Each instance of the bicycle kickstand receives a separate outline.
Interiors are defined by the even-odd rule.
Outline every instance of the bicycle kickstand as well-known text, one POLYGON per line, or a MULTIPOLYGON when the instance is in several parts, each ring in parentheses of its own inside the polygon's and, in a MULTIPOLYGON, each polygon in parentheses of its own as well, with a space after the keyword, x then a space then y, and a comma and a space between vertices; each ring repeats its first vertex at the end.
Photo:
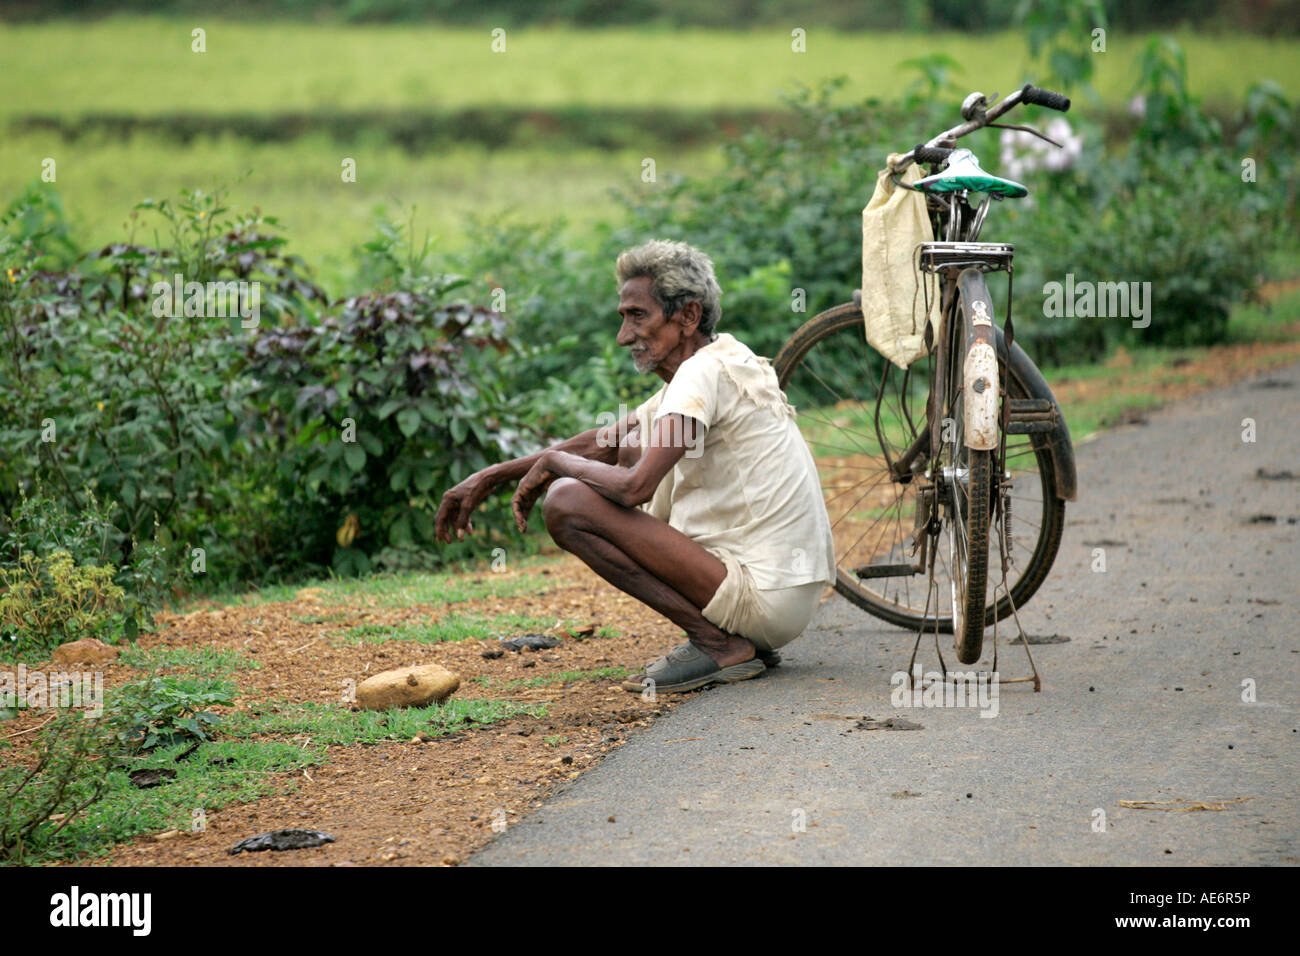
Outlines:
MULTIPOLYGON (((1009 560, 1005 527, 1007 519, 1005 507, 999 502, 999 524, 995 532, 998 538, 1001 561, 1001 579, 999 585, 994 589, 993 604, 997 607, 999 587, 1006 595, 1018 632, 1020 641, 1029 659, 1033 676, 1003 679, 999 677, 999 683, 1033 682, 1035 692, 1041 692, 1042 682, 1030 649, 1030 643, 1018 616, 1018 612, 1007 581, 1007 573, 1009 569, 1009 560)), ((995 675, 998 670, 998 630, 997 615, 994 614, 993 637, 994 652, 992 668, 995 675)))

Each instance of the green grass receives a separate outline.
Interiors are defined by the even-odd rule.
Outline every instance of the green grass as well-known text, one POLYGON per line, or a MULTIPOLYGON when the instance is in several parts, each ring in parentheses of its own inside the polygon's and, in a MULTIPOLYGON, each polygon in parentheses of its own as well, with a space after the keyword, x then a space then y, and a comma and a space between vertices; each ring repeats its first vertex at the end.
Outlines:
MULTIPOLYGON (((1300 291, 1293 291, 1278 297, 1272 304, 1242 304, 1230 313, 1228 328, 1228 342, 1287 342, 1295 340, 1295 332, 1287 329, 1289 325, 1300 321, 1300 291)), ((1294 258, 1289 268, 1294 271, 1294 258)))
MULTIPOLYGON (((964 65, 963 82, 973 88, 1006 92, 1020 85, 1029 60, 1024 36, 1012 31, 980 36, 957 33, 854 33, 829 29, 809 31, 807 54, 792 53, 789 29, 755 31, 535 28, 509 30, 506 53, 492 53, 487 30, 423 25, 368 26, 224 21, 206 17, 207 53, 190 52, 191 18, 123 17, 88 23, 70 21, 0 26, 0 48, 5 50, 6 69, 0 75, 0 114, 113 112, 135 114, 250 111, 452 108, 500 104, 544 106, 575 103, 693 107, 771 105, 777 91, 835 74, 846 74, 853 94, 888 97, 900 90, 899 63, 940 49, 964 65)), ((1209 98, 1238 97, 1254 78, 1269 77, 1293 89, 1300 77, 1295 41, 1259 36, 1200 36, 1182 30, 1175 34, 1186 50, 1192 92, 1209 98)), ((1132 85, 1133 58, 1147 36, 1110 31, 1107 53, 1095 55, 1095 84, 1106 102, 1123 103, 1132 85)))
POLYGON ((566 684, 582 681, 609 680, 621 680, 629 675, 625 666, 599 668, 590 670, 570 670, 555 674, 508 681, 502 684, 502 689, 507 691, 526 687, 537 687, 555 684, 566 684))
POLYGON ((486 724, 522 716, 544 716, 547 708, 544 704, 525 704, 508 701, 451 698, 443 704, 419 708, 399 708, 386 711, 353 711, 340 705, 309 702, 264 702, 250 711, 233 714, 222 723, 222 733, 237 737, 260 735, 289 735, 308 738, 311 743, 333 745, 372 744, 393 740, 406 741, 423 732, 435 737, 449 735, 478 724, 486 724))
POLYGON ((514 613, 491 615, 479 613, 455 614, 428 623, 406 623, 398 625, 361 625, 340 633, 337 637, 341 642, 351 644, 370 643, 375 644, 390 641, 408 641, 426 644, 461 641, 471 639, 491 639, 523 633, 548 630, 554 623, 553 619, 514 613))
POLYGON ((267 603, 293 601, 297 592, 307 587, 321 587, 326 592, 318 596, 321 603, 328 606, 367 600, 384 607, 403 607, 422 604, 446 604, 489 597, 507 598, 524 594, 539 594, 550 588, 549 578, 539 574, 499 575, 486 571, 477 574, 454 571, 437 573, 415 572, 399 574, 378 574, 363 578, 325 579, 290 585, 278 585, 241 595, 222 595, 218 599, 221 604, 252 606, 267 603))
POLYGON ((128 647, 120 653, 119 662, 135 668, 153 673, 174 669, 184 669, 201 676, 229 676, 238 670, 261 668, 261 662, 244 656, 233 650, 209 648, 142 649, 137 647, 128 647))
POLYGON ((189 742, 156 748, 141 757, 122 760, 120 766, 108 772, 109 787, 104 797, 75 818, 50 841, 40 841, 25 862, 29 864, 61 859, 102 856, 114 845, 144 834, 174 829, 190 831, 197 809, 206 813, 234 803, 247 803, 283 787, 284 775, 324 762, 324 746, 305 746, 277 741, 217 741, 205 743, 180 763, 174 759, 189 746, 189 742), (130 770, 164 768, 175 770, 178 776, 157 788, 139 789, 129 781, 130 770))

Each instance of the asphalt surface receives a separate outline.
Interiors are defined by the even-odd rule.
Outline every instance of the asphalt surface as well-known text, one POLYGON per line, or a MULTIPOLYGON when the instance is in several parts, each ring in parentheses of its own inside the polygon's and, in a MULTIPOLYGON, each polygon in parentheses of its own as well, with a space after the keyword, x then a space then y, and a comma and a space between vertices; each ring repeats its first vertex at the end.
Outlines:
MULTIPOLYGON (((785 662, 759 679, 698 692, 470 859, 469 865, 787 864, 1288 865, 1300 864, 1299 733, 1300 648, 1295 613, 1300 575, 1300 364, 1150 413, 1146 424, 1117 429, 1077 448, 1080 500, 1067 506, 1065 537, 1051 577, 1021 614, 1030 636, 1064 635, 1069 641, 1032 647, 1045 683, 1041 694, 1026 683, 1000 686, 995 717, 984 718, 979 708, 891 706, 890 676, 906 667, 913 637, 864 614, 836 595, 823 603, 811 629, 783 651, 785 662), (1119 801, 1230 801, 1222 809, 1178 812, 1123 807, 1119 801), (863 717, 912 721, 918 730, 860 730, 863 717), (1255 420, 1256 442, 1241 440, 1246 417, 1255 420), (1105 571, 1095 571, 1097 547, 1105 548, 1105 571), (1242 701, 1247 681, 1253 681, 1255 701, 1242 701)), ((999 667, 1003 678, 1028 672, 1023 649, 1003 646, 999 667)), ((937 663, 931 642, 925 666, 937 663)))

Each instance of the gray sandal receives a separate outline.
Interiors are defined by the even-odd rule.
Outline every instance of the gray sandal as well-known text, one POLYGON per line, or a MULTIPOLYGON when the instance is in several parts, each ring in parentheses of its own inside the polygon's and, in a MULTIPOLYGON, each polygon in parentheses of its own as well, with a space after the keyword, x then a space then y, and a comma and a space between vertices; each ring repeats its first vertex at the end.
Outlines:
MULTIPOLYGON (((645 676, 653 685, 655 692, 674 693, 686 692, 716 682, 735 682, 760 676, 766 669, 762 660, 756 657, 748 661, 726 667, 719 667, 713 659, 688 642, 675 648, 662 658, 647 666, 645 676)), ((645 688, 647 682, 630 680, 623 681, 622 687, 627 691, 641 693, 645 688)))

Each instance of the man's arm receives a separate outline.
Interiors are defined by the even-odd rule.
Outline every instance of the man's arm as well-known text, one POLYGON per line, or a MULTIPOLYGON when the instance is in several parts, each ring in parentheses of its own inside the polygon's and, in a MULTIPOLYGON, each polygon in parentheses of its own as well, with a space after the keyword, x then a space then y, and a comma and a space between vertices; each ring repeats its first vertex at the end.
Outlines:
POLYGON ((654 423, 650 442, 634 466, 627 468, 582 458, 557 448, 543 452, 533 470, 521 482, 512 504, 520 530, 525 530, 527 516, 542 481, 548 483, 558 477, 571 477, 582 481, 610 500, 624 507, 634 507, 651 499, 660 482, 685 453, 702 438, 703 428, 697 420, 674 413, 663 417, 654 423))
MULTIPOLYGON (((473 511, 501 484, 522 478, 533 470, 543 456, 554 451, 610 465, 617 464, 619 438, 637 425, 637 419, 634 411, 624 419, 607 426, 590 429, 534 454, 487 467, 462 481, 443 495, 435 520, 435 540, 451 543, 453 534, 461 540, 473 530, 469 520, 473 511)), ((539 494, 558 475, 551 476, 538 489, 539 494)))

